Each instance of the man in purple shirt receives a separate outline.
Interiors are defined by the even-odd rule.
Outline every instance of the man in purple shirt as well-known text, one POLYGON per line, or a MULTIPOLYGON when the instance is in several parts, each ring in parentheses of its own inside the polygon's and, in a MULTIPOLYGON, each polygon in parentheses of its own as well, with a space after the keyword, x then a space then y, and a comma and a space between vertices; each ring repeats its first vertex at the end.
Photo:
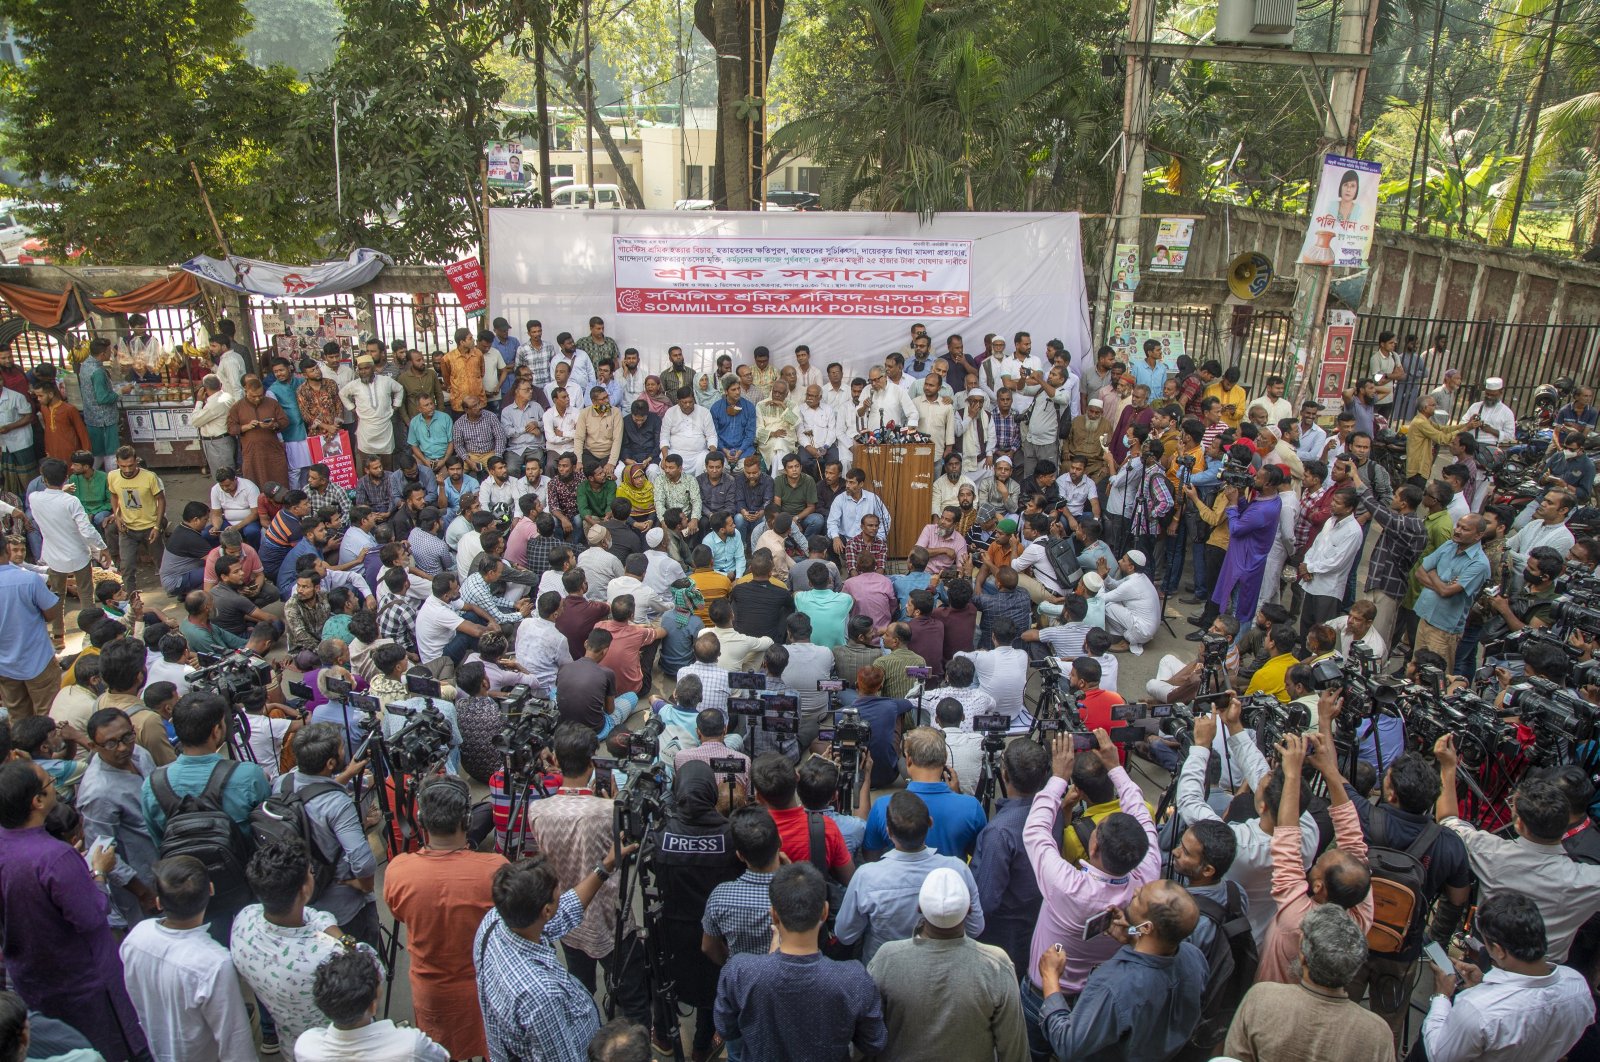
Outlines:
POLYGON ((1093 969, 1118 951, 1118 941, 1103 933, 1084 941, 1085 924, 1111 906, 1123 908, 1142 885, 1161 876, 1161 863, 1156 831, 1139 788, 1120 765, 1117 750, 1105 729, 1096 729, 1097 753, 1106 767, 1122 809, 1101 820, 1090 835, 1087 858, 1075 866, 1061 856, 1056 820, 1071 779, 1075 755, 1071 734, 1057 735, 1052 752, 1053 776, 1035 796, 1023 829, 1023 843, 1043 898, 1022 986, 1023 1005, 1033 1057, 1051 1058, 1051 1048, 1043 1032, 1040 1015, 1043 999, 1039 982, 1039 957, 1058 943, 1067 948, 1068 960, 1060 979, 1060 991, 1069 1004, 1075 1001, 1093 969))
POLYGON ((855 601, 854 614, 863 615, 872 620, 875 630, 885 628, 894 620, 898 607, 898 599, 892 581, 877 569, 876 559, 871 552, 866 552, 858 559, 859 573, 844 582, 843 592, 855 601))
POLYGON ((11 984, 31 1009, 65 1022, 83 1034, 109 1062, 147 1056, 147 1042, 124 983, 123 965, 108 923, 108 898, 97 886, 114 862, 114 854, 105 855, 92 875, 79 852, 45 832, 44 821, 57 802, 53 782, 40 766, 26 760, 0 766, 0 924, 3 928, 3 958, 11 984))

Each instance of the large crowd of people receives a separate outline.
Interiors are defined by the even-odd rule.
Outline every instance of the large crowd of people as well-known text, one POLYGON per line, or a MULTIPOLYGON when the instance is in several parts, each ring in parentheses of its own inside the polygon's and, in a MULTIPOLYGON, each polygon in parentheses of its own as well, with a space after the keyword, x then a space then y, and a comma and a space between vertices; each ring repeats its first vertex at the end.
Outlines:
MULTIPOLYGON (((1313 675, 1324 659, 1458 682, 1510 631, 1551 627, 1562 574, 1593 572, 1600 545, 1566 526, 1593 486, 1581 441, 1597 420, 1586 388, 1561 412, 1539 472, 1548 491, 1520 512, 1495 502, 1477 455, 1517 436, 1497 378, 1466 406, 1457 373, 1387 335, 1331 422, 1315 401, 1294 409, 1276 375, 1252 399, 1234 368, 1106 347, 1087 360, 1021 332, 974 342, 913 326, 906 345, 858 374, 763 348, 707 366, 620 346, 597 316, 580 338, 501 320, 433 354, 376 340, 295 362, 215 334, 207 362, 180 354, 211 483, 206 498, 169 506, 165 485, 116 434, 114 383, 153 358, 149 330, 92 342, 79 370, 81 416, 46 366, 24 374, 0 351, 7 547, 0 555, 0 954, 0 1059, 385 1060, 785 1059, 1236 1060, 1559 1059, 1593 1036, 1600 914, 1592 771, 1543 764, 1520 775, 1502 821, 1461 803, 1456 739, 1419 742, 1396 715, 1340 727, 1345 698, 1313 675), (888 426, 923 435, 937 458, 925 512, 891 511, 851 460, 856 436, 888 426), (654 778, 666 795, 642 838, 618 833, 629 791, 654 778), (1120 675, 1174 620, 1193 626, 1136 691, 1120 675), (1300 722, 1269 742, 1247 725, 1241 697, 1297 708, 1300 722), (1408 422, 1404 477, 1374 456, 1375 431, 1408 422), (392 751, 423 721, 436 720, 437 754, 422 765, 392 751), (392 976, 409 978, 410 1023, 380 1017, 392 976), (1192 729, 1143 723, 1155 705, 1195 704, 1192 729), (528 712, 552 714, 537 748, 507 746, 528 712), (354 447, 353 487, 309 453, 354 447), (1130 771, 1173 777, 1169 798, 1153 807, 1130 771), (656 885, 640 912, 623 885, 643 862, 656 885), (892 527, 920 528, 908 557, 889 554, 892 527), (175 602, 148 608, 140 583, 175 602), (66 655, 68 617, 83 643, 66 655)), ((1503 688, 1526 674, 1600 703, 1572 668, 1596 651, 1585 634, 1487 662, 1503 688)))

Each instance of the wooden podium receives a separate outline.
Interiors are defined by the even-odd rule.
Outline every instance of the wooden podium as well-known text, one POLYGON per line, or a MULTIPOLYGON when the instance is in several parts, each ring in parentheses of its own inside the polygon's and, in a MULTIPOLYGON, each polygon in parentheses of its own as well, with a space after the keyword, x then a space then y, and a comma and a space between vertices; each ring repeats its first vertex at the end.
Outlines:
POLYGON ((853 444, 853 467, 861 469, 867 476, 866 488, 880 497, 890 514, 888 553, 891 558, 906 558, 931 517, 931 487, 935 472, 934 443, 871 445, 853 444))

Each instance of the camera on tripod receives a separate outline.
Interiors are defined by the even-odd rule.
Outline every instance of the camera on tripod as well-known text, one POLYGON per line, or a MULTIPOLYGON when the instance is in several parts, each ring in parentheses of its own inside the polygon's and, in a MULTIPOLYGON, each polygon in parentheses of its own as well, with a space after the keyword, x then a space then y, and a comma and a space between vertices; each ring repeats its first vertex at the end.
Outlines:
POLYGON ((1232 644, 1232 639, 1225 635, 1212 634, 1208 631, 1201 636, 1202 656, 1202 666, 1208 668, 1225 668, 1228 652, 1232 644))
POLYGON ((1005 744, 1004 738, 1011 725, 1011 718, 1002 713, 982 713, 973 717, 972 729, 984 735, 981 747, 982 751, 1003 751, 1005 744))
POLYGON ((231 704, 247 700, 253 695, 263 694, 273 683, 273 668, 270 662, 252 653, 242 652, 222 659, 218 662, 191 672, 187 679, 191 686, 210 689, 222 695, 231 704))
POLYGON ((1245 727, 1255 731, 1258 747, 1265 752, 1274 748, 1289 733, 1301 733, 1309 727, 1310 717, 1306 706, 1293 702, 1281 702, 1272 694, 1259 693, 1241 697, 1241 721, 1245 727))
POLYGON ((1534 732, 1535 757, 1554 763, 1563 753, 1565 748, 1593 739, 1596 731, 1597 708, 1582 697, 1547 680, 1529 676, 1522 682, 1514 684, 1507 690, 1502 702, 1502 710, 1519 715, 1524 724, 1534 732))
POLYGON ((853 812, 856 790, 860 783, 862 759, 870 744, 871 727, 854 708, 844 708, 837 712, 831 736, 831 752, 840 770, 838 796, 840 806, 846 813, 853 812))
MULTIPOLYGON (((408 719, 393 736, 387 739, 388 755, 394 769, 417 778, 437 772, 449 757, 455 734, 450 723, 438 710, 430 707, 411 711, 408 719)), ((402 706, 390 704, 389 711, 402 716, 408 714, 402 706)), ((376 710, 376 698, 366 698, 372 700, 376 710)), ((351 697, 352 707, 357 707, 351 697)))
POLYGON ((555 703, 549 699, 535 696, 531 687, 517 684, 506 691, 512 695, 506 700, 506 720, 500 732, 491 739, 491 745, 504 759, 508 788, 515 788, 511 783, 512 778, 525 778, 538 772, 540 753, 549 746, 560 720, 555 703))

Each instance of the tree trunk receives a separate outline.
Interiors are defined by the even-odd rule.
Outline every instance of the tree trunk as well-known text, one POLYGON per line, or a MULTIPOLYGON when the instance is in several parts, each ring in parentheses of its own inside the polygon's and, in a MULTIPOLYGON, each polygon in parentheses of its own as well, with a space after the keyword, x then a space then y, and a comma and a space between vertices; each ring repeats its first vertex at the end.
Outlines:
MULTIPOLYGON (((618 182, 626 208, 644 209, 642 192, 634 175, 623 156, 620 147, 600 115, 596 107, 587 115, 594 131, 618 175, 618 182)), ((564 56, 555 56, 556 71, 572 99, 572 105, 584 110, 591 102, 590 94, 584 91, 582 76, 575 62, 564 56)))
MULTIPOLYGON (((716 153, 711 188, 714 205, 720 209, 749 210, 754 205, 750 177, 752 159, 765 157, 765 124, 757 121, 752 135, 751 123, 736 113, 741 101, 751 94, 750 18, 753 7, 752 0, 696 0, 694 16, 695 28, 714 49, 718 57, 717 124, 716 153)), ((784 0, 753 0, 763 3, 765 20, 764 62, 760 63, 759 82, 765 85, 778 39, 784 8, 784 0)))

